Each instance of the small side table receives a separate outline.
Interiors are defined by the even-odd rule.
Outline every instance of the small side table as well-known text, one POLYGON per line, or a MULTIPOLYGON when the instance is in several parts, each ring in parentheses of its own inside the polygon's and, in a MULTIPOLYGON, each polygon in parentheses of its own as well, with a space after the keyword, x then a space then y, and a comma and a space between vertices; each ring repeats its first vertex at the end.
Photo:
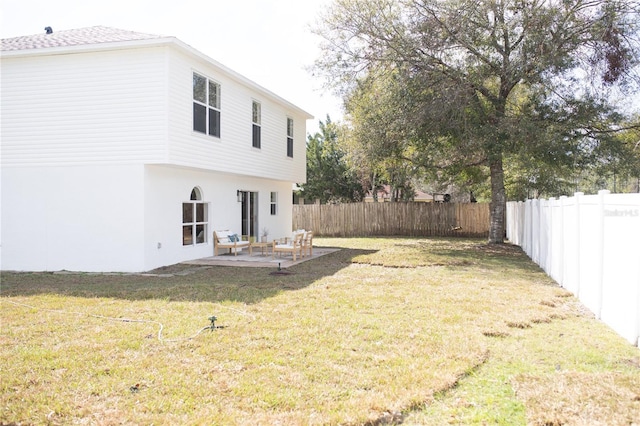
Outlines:
POLYGON ((251 244, 252 248, 260 248, 261 250, 261 254, 262 256, 269 255, 269 248, 273 246, 273 242, 252 242, 251 244))

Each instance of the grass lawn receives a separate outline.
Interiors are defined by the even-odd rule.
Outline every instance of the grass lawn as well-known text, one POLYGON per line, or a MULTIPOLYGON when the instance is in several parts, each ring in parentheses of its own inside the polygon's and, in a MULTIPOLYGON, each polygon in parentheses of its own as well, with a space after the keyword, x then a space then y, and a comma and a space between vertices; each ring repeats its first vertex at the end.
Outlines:
POLYGON ((492 247, 477 239, 314 239, 317 245, 343 248, 339 251, 290 268, 291 275, 270 275, 272 269, 175 265, 147 275, 60 273, 2 273, 0 307, 1 424, 170 424, 269 425, 368 424, 439 425, 443 424, 640 425, 640 351, 595 319, 577 300, 551 280, 515 246, 492 247), (203 330, 216 315, 217 330, 203 330))

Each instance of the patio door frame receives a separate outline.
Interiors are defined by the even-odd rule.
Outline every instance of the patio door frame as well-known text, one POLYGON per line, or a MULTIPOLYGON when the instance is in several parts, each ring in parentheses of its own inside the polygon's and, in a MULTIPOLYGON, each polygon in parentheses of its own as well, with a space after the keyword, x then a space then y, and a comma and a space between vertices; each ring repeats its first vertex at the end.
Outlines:
POLYGON ((253 238, 253 241, 257 241, 258 235, 258 213, 259 209, 258 198, 258 192, 246 191, 241 191, 241 229, 242 235, 246 235, 253 238))

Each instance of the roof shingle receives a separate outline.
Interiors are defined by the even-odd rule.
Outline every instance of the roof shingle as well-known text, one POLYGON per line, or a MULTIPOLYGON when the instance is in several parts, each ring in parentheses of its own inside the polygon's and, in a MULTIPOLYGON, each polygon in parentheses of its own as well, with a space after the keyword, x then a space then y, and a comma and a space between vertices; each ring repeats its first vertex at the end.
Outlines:
POLYGON ((93 26, 84 28, 60 31, 49 34, 44 33, 33 35, 1 39, 1 51, 12 51, 34 49, 75 46, 105 43, 122 42, 163 38, 165 36, 141 33, 102 26, 93 26))

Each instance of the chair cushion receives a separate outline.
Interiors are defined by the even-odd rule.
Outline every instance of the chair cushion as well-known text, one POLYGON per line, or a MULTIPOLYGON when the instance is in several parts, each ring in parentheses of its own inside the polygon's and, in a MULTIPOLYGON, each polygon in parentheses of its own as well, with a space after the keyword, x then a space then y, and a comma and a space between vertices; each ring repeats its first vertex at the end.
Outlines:
POLYGON ((231 243, 230 236, 235 234, 228 230, 222 230, 220 231, 216 231, 216 233, 217 239, 219 244, 227 244, 231 243))
POLYGON ((303 239, 305 238, 306 232, 304 229, 293 230, 291 237, 291 241, 294 241, 299 234, 303 234, 303 239))

